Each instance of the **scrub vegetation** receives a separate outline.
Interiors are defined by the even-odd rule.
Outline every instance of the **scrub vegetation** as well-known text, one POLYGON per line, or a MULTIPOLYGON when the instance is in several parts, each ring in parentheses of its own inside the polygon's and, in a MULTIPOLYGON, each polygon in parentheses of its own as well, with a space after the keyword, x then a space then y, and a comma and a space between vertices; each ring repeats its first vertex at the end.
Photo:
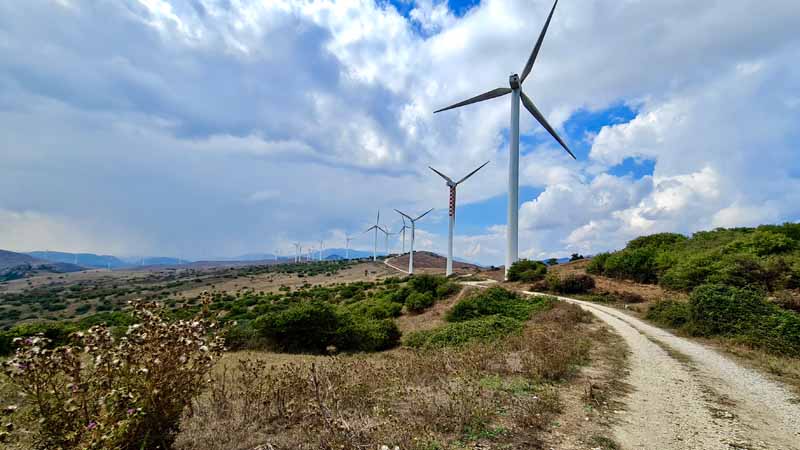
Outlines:
POLYGON ((9 424, 0 439, 7 448, 119 449, 244 449, 263 448, 354 449, 358 448, 453 449, 488 444, 499 447, 538 446, 562 409, 561 390, 587 360, 592 341, 584 330, 591 317, 577 307, 541 297, 528 298, 499 287, 460 295, 461 285, 441 276, 419 275, 412 277, 315 285, 264 293, 246 289, 236 292, 210 292, 176 309, 164 302, 134 302, 120 310, 65 323, 29 324, 6 331, 15 333, 8 345, 15 348, 0 379, 0 398, 9 424), (439 327, 402 336, 394 320, 405 314, 423 319, 445 304, 446 323, 439 327))
POLYGON ((656 284, 676 294, 651 306, 645 316, 651 320, 696 336, 719 337, 777 354, 795 357, 800 356, 800 247, 800 224, 787 223, 783 225, 766 225, 755 228, 720 229, 695 233, 691 237, 670 233, 663 233, 634 239, 621 251, 596 255, 586 268, 589 273, 640 283, 656 284))

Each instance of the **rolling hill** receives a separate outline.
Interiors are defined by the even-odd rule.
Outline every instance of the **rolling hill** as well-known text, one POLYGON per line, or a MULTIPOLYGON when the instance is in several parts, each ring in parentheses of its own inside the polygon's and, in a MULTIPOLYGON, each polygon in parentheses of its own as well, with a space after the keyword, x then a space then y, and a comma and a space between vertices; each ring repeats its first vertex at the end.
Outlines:
POLYGON ((5 250, 0 250, 0 281, 8 281, 48 273, 61 273, 74 272, 84 270, 84 267, 72 264, 66 263, 45 261, 23 253, 12 252, 5 250))

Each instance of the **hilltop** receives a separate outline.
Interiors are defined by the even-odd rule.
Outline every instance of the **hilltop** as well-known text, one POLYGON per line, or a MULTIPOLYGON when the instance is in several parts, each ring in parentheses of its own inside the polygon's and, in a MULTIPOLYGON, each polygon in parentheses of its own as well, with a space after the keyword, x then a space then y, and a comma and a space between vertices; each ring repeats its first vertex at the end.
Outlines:
MULTIPOLYGON (((414 269, 429 269, 434 270, 439 269, 444 272, 446 266, 447 258, 441 255, 427 251, 414 251, 414 269)), ((455 260, 453 263, 454 270, 464 272, 471 272, 483 269, 478 265, 455 260)), ((391 258, 391 264, 405 270, 408 266, 409 258, 408 253, 391 258)))

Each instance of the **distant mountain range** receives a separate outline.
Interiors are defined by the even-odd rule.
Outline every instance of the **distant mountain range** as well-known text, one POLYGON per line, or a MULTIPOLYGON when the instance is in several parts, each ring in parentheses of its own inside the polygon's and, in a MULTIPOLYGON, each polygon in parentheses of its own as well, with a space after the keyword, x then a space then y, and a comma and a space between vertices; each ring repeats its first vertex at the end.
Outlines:
POLYGON ((18 253, 4 250, 0 250, 0 281, 8 281, 40 274, 53 273, 64 273, 84 270, 84 267, 68 263, 43 260, 24 253, 18 253))
MULTIPOLYGON (((36 260, 69 264, 89 268, 109 268, 113 269, 132 268, 139 266, 169 266, 184 265, 199 262, 207 263, 212 262, 244 262, 275 261, 275 255, 271 253, 252 253, 229 257, 217 257, 200 260, 192 260, 160 256, 136 257, 127 257, 123 258, 110 255, 101 255, 90 253, 76 253, 53 251, 34 251, 26 253, 14 253, 18 255, 31 257, 36 260)), ((328 260, 344 259, 348 251, 343 248, 332 248, 323 250, 323 259, 328 260)), ((351 249, 349 253, 351 259, 371 257, 373 252, 351 249)), ((291 261, 295 258, 294 254, 285 254, 278 257, 279 261, 291 261)), ((318 259, 318 253, 314 252, 313 258, 318 259)), ((382 252, 378 252, 379 256, 386 255, 382 252)))

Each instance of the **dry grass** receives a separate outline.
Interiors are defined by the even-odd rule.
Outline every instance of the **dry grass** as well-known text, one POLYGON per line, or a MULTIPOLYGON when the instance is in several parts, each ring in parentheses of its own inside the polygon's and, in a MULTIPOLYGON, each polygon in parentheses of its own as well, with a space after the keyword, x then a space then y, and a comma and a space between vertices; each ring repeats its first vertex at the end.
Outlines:
POLYGON ((290 357, 268 354, 232 354, 216 371, 211 389, 194 404, 191 413, 185 417, 178 443, 183 450, 248 449, 269 445, 276 449, 357 449, 396 445, 403 449, 430 449, 461 448, 470 443, 489 441, 514 448, 535 448, 541 444, 542 433, 550 428, 561 407, 557 382, 573 377, 578 366, 587 362, 590 344, 583 331, 589 318, 578 307, 560 303, 527 325, 523 333, 491 344, 430 351, 397 350, 380 354, 330 357, 290 357))

